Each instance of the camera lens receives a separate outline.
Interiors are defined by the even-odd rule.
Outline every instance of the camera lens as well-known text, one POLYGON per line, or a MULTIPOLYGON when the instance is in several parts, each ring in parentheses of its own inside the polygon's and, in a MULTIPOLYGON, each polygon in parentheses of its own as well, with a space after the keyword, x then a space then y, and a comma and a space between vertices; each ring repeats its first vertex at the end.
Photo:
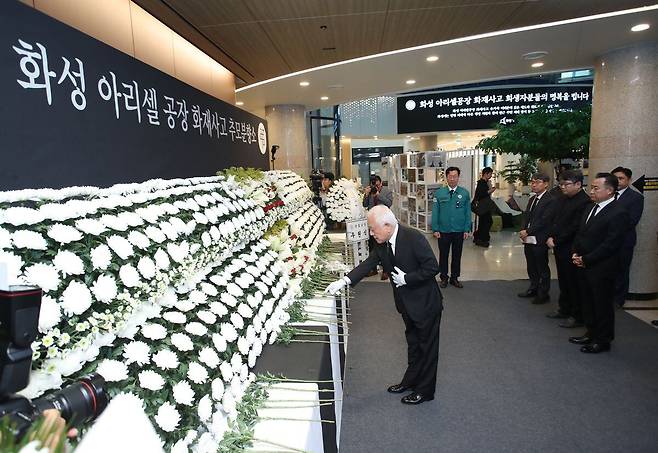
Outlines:
POLYGON ((105 408, 108 402, 108 398, 104 388, 104 379, 98 374, 94 373, 81 379, 81 380, 57 392, 45 396, 32 402, 39 413, 47 409, 53 408, 58 410, 63 418, 74 427, 78 427, 96 418, 105 408))

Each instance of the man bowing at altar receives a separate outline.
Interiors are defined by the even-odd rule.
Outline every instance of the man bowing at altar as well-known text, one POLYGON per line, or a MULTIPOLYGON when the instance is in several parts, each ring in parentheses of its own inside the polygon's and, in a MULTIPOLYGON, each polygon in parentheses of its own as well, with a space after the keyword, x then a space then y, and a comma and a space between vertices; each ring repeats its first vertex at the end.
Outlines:
POLYGON ((442 309, 442 295, 436 280, 439 268, 435 255, 423 234, 416 230, 399 224, 392 211, 384 205, 379 205, 370 209, 368 216, 368 224, 370 232, 376 242, 370 253, 369 257, 341 279, 331 283, 325 291, 334 295, 346 285, 354 286, 380 264, 389 275, 396 308, 401 315, 405 325, 405 334, 408 347, 408 366, 400 383, 388 386, 388 392, 397 394, 412 391, 401 399, 401 403, 414 405, 434 399, 438 363, 439 341, 439 333, 442 309))

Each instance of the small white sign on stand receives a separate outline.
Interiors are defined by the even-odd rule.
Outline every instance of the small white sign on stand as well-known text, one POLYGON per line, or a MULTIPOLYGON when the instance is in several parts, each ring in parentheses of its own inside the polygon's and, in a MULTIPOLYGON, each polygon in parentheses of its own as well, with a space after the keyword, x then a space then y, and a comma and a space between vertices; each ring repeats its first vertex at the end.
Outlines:
POLYGON ((354 260, 354 266, 356 266, 365 260, 369 254, 368 246, 369 232, 368 224, 366 219, 358 219, 360 220, 348 221, 346 223, 346 247, 351 243, 354 260))

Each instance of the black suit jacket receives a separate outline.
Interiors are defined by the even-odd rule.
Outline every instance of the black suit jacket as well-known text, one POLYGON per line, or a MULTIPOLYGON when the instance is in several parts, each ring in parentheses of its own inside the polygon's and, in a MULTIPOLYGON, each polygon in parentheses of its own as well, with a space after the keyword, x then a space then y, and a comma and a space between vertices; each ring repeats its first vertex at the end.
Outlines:
POLYGON ((599 278, 612 278, 618 270, 618 254, 621 247, 630 222, 628 213, 621 204, 613 201, 603 208, 586 223, 587 218, 591 209, 583 213, 579 229, 573 244, 573 252, 583 257, 586 272, 595 274, 599 278))
POLYGON ((637 239, 636 230, 636 226, 640 220, 643 212, 644 202, 644 196, 630 187, 628 187, 617 199, 615 202, 621 205, 629 214, 629 228, 624 239, 624 247, 633 247, 636 243, 637 239))
POLYGON ((531 212, 530 209, 537 195, 530 198, 524 216, 524 220, 523 227, 527 232, 529 236, 535 236, 537 240, 537 245, 545 245, 546 241, 548 237, 554 214, 555 199, 548 191, 538 200, 537 204, 531 212))
POLYGON ((562 249, 569 253, 582 219, 583 212, 589 212, 593 206, 593 203, 588 195, 582 190, 572 197, 562 196, 555 201, 555 214, 549 232, 549 236, 553 238, 556 248, 562 249))
POLYGON ((397 311, 408 315, 413 321, 420 321, 428 317, 438 314, 442 309, 442 295, 435 278, 439 271, 438 263, 429 243, 422 233, 416 230, 399 224, 396 242, 396 252, 392 262, 389 255, 387 243, 381 244, 376 243, 368 258, 351 271, 347 276, 351 281, 351 286, 355 285, 379 264, 383 266, 384 272, 393 273, 395 265, 406 273, 405 277, 406 285, 397 289, 391 279, 397 311))

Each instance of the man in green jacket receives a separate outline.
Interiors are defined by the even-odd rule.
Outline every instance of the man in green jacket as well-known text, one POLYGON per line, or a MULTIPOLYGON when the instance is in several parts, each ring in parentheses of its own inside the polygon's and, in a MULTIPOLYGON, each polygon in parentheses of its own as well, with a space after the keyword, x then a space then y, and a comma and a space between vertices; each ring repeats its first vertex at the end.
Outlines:
POLYGON ((462 250, 464 240, 468 237, 471 227, 470 193, 465 188, 458 186, 460 171, 459 167, 447 167, 446 173, 447 186, 438 189, 435 193, 435 200, 432 212, 432 229, 434 237, 438 239, 440 276, 440 287, 445 288, 449 283, 458 288, 463 288, 463 284, 459 281, 462 250), (448 257, 452 248, 452 256, 449 275, 448 270, 448 257))

